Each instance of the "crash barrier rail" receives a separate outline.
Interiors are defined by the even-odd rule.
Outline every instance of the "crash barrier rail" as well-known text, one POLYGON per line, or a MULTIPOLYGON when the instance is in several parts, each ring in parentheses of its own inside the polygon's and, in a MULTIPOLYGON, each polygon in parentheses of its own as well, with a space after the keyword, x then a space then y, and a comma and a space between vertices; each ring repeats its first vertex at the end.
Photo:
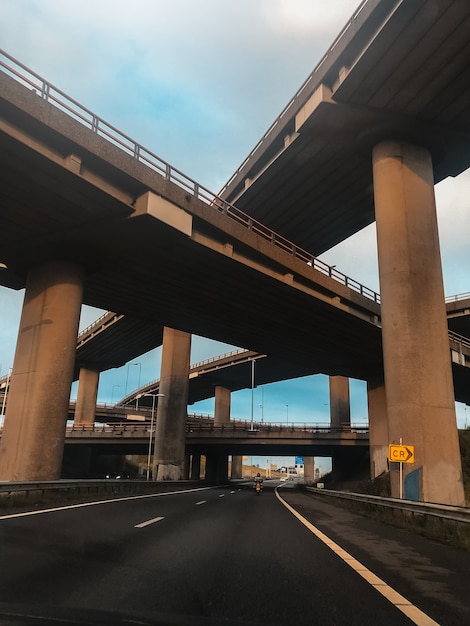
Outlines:
POLYGON ((380 303, 380 295, 374 291, 325 263, 258 221, 198 183, 114 127, 7 53, 0 49, 0 67, 8 75, 24 86, 31 89, 40 97, 111 143, 182 189, 266 240, 304 262, 315 269, 375 302, 380 303))
POLYGON ((225 191, 241 172, 256 153, 268 140, 272 141, 271 135, 274 131, 287 117, 295 114, 311 95, 321 79, 320 74, 320 69, 330 64, 330 60, 335 54, 338 46, 347 36, 349 30, 354 24, 368 0, 363 0, 358 7, 350 19, 338 35, 330 47, 301 86, 253 149, 243 162, 237 169, 219 193, 221 196, 225 191))
POLYGON ((337 427, 333 427, 328 424, 309 424, 305 423, 299 424, 294 423, 289 425, 280 423, 260 423, 254 422, 253 424, 245 421, 241 423, 231 422, 227 424, 216 425, 213 423, 199 423, 187 425, 187 432, 203 431, 216 432, 233 431, 260 432, 264 433, 281 432, 287 433, 291 432, 326 433, 348 433, 352 432, 367 433, 370 428, 366 425, 360 425, 346 424, 337 427))
POLYGON ((304 486, 303 489, 328 502, 378 519, 419 533, 434 539, 462 547, 470 551, 470 508, 434 503, 421 502, 385 497, 304 486))
POLYGON ((109 499, 121 495, 132 495, 158 493, 183 490, 195 484, 193 481, 161 482, 146 481, 144 478, 136 480, 119 480, 115 479, 97 480, 70 480, 0 483, 0 508, 6 508, 15 506, 48 505, 69 502, 79 502, 85 500, 109 499))
POLYGON ((470 348, 470 339, 466 337, 460 335, 452 331, 448 331, 448 333, 449 339, 458 343, 467 348, 470 348))
POLYGON ((445 298, 445 302, 456 302, 462 300, 470 299, 470 292, 465 292, 467 293, 455 294, 457 295, 448 296, 445 298))
MULTIPOLYGON (((366 425, 345 424, 337 427, 332 427, 327 424, 309 424, 305 423, 299 424, 294 423, 289 425, 278 423, 253 423, 242 420, 234 420, 227 424, 215 425, 212 421, 208 423, 201 420, 187 423, 186 432, 228 432, 232 431, 265 432, 265 433, 276 432, 345 433, 355 432, 362 433, 367 433, 370 428, 366 425)), ((150 432, 153 424, 149 421, 137 423, 96 424, 80 424, 67 426, 67 433, 78 432, 91 432, 111 434, 115 433, 121 435, 125 432, 150 432)), ((155 430, 155 422, 152 429, 155 430)))

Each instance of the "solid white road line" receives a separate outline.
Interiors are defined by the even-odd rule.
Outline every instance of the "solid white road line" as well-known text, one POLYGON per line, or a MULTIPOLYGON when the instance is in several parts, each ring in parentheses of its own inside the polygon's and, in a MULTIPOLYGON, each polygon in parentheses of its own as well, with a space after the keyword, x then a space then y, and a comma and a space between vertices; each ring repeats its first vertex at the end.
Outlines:
POLYGON ((155 494, 147 494, 117 498, 107 499, 108 500, 95 501, 46 509, 30 511, 19 513, 14 513, 0 516, 0 521, 10 519, 42 514, 62 511, 92 506, 139 499, 160 497, 194 492, 217 488, 218 487, 202 487, 169 492, 163 492, 155 494))
POLYGON ((307 520, 285 501, 278 493, 278 488, 276 488, 275 493, 280 502, 307 528, 344 561, 348 565, 397 608, 402 612, 415 624, 419 626, 438 626, 440 625, 424 613, 373 573, 307 520))
POLYGON ((166 519, 163 517, 158 517, 151 519, 141 523, 134 526, 134 528, 143 528, 150 525, 163 520, 166 519))

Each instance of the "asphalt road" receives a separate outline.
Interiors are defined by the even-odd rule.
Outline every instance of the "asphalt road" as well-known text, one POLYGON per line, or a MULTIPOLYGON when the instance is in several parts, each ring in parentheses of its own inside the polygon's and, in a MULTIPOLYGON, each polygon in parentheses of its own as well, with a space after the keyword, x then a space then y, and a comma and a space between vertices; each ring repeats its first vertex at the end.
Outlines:
POLYGON ((278 494, 307 520, 298 520, 267 485, 261 496, 237 487, 208 489, 123 499, 41 513, 0 516, 0 622, 1 626, 24 624, 158 624, 213 625, 234 624, 246 626, 379 625, 439 624, 447 626, 470 623, 469 576, 469 554, 381 524, 322 503, 285 485, 278 494), (320 530, 336 543, 328 545, 313 532, 320 530))

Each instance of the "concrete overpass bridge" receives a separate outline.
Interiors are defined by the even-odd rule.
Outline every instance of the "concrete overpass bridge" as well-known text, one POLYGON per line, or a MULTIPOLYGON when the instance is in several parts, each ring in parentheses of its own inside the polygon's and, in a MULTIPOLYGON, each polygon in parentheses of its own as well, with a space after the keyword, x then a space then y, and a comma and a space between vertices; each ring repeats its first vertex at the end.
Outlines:
MULTIPOLYGON (((369 464, 369 440, 368 427, 363 425, 348 425, 332 428, 330 424, 292 424, 288 425, 257 423, 235 420, 226 425, 217 425, 213 420, 188 414, 186 429, 185 456, 185 478, 200 479, 201 458, 205 457, 205 478, 212 480, 227 480, 227 466, 219 460, 232 456, 232 478, 242 478, 242 459, 243 455, 266 456, 304 456, 308 459, 314 457, 330 457, 334 459, 333 470, 335 478, 348 477, 364 470, 369 464)), ((64 469, 73 475, 86 475, 99 465, 107 467, 115 454, 124 460, 124 455, 138 455, 152 458, 155 431, 152 422, 141 423, 134 422, 107 424, 75 425, 67 427, 64 454, 64 469)), ((313 480, 313 463, 307 464, 309 480, 313 480)))
MULTIPOLYGON (((80 369, 91 367, 99 372, 120 366, 162 344, 163 328, 155 323, 134 319, 112 312, 107 312, 78 334, 74 380, 79 378, 80 369)), ((251 378, 251 361, 256 361, 256 384, 262 385, 319 373, 315 369, 245 349, 239 349, 191 365, 189 373, 188 404, 214 397, 215 387, 222 386, 233 392, 249 387, 251 378)), ((470 326, 470 298, 468 294, 447 297, 446 303, 449 331, 449 342, 456 401, 470 404, 470 326)), ((159 393, 159 380, 153 380, 132 391, 117 402, 117 406, 151 407, 153 396, 145 394, 159 393)), ((8 381, 8 375, 0 377, 0 403, 8 381)), ((108 411, 102 414, 97 406, 96 420, 109 419, 108 411)))
MULTIPOLYGON (((375 398, 374 446, 381 450, 400 435, 417 443, 417 467, 411 469, 423 499, 445 496, 449 503, 462 503, 454 404, 434 201, 433 183, 468 168, 469 103, 466 97, 470 7, 460 0, 446 0, 437 5, 415 0, 367 0, 312 75, 262 147, 252 154, 219 198, 196 183, 4 54, 0 106, 2 140, 0 213, 6 243, 2 260, 9 268, 1 274, 2 285, 27 290, 8 411, 23 416, 7 423, 3 445, 2 475, 17 479, 39 467, 49 476, 57 471, 59 455, 49 455, 47 467, 37 435, 41 418, 47 409, 50 437, 59 442, 74 365, 80 303, 159 323, 167 329, 167 346, 175 356, 161 412, 168 414, 169 403, 177 404, 183 379, 188 379, 183 352, 189 348, 183 333, 194 333, 314 368, 326 374, 366 379, 375 398), (372 221, 377 220, 382 307, 375 294, 341 283, 319 270, 315 256, 372 221), (267 210, 269 229, 258 219, 267 210), (286 228, 300 238, 286 237, 286 228)), ((178 472, 183 441, 169 438, 159 457, 159 472, 178 472)), ((179 428, 187 408, 180 402, 179 428)))
MULTIPOLYGON (((186 443, 188 452, 210 453, 215 450, 220 454, 284 456, 288 455, 325 456, 334 456, 339 446, 357 446, 369 448, 368 426, 347 426, 340 428, 333 428, 328 424, 318 424, 288 425, 255 423, 252 429, 250 422, 238 420, 228 425, 216 426, 212 420, 191 418, 189 414, 186 429, 186 443)), ((121 423, 114 424, 69 426, 66 432, 66 444, 71 445, 95 445, 110 453, 138 454, 143 455, 147 454, 151 429, 151 423, 121 423)))

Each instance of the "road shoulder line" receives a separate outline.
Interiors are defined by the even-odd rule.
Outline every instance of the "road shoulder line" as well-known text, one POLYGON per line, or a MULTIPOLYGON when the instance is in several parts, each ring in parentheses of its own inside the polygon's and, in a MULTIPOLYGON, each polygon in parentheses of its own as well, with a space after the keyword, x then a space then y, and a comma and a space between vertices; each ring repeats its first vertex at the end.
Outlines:
POLYGON ((436 622, 382 580, 358 561, 300 514, 279 495, 278 488, 275 488, 275 494, 279 501, 309 530, 367 582, 373 587, 385 598, 409 618, 412 622, 418 626, 439 626, 438 622, 436 622))
POLYGON ((112 498, 105 500, 94 501, 74 504, 75 505, 66 505, 64 506, 18 513, 14 513, 0 516, 0 521, 4 520, 17 518, 62 511, 85 507, 139 499, 159 497, 163 496, 176 495, 200 491, 217 488, 218 487, 201 487, 199 488, 187 489, 175 491, 150 494, 143 494, 135 496, 129 496, 117 498, 112 498))

